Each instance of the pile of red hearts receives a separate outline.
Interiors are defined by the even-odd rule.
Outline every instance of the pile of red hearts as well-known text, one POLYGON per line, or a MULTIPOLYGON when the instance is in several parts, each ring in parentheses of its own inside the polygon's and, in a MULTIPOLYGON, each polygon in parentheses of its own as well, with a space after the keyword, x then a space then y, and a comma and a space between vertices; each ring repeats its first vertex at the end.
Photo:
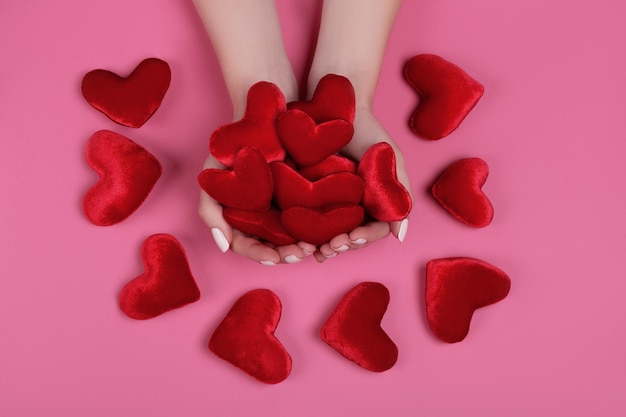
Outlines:
POLYGON ((405 219, 411 208, 411 199, 407 189, 397 180, 394 151, 389 144, 381 142, 368 149, 359 163, 338 153, 352 140, 354 129, 355 99, 353 87, 347 78, 331 74, 321 80, 311 100, 287 104, 281 91, 273 84, 264 81, 253 85, 248 92, 246 111, 242 119, 218 128, 211 136, 209 143, 210 152, 227 169, 205 169, 198 177, 201 188, 224 206, 223 216, 234 228, 279 246, 301 241, 319 245, 342 233, 349 232, 371 218, 380 221, 389 222, 405 219))

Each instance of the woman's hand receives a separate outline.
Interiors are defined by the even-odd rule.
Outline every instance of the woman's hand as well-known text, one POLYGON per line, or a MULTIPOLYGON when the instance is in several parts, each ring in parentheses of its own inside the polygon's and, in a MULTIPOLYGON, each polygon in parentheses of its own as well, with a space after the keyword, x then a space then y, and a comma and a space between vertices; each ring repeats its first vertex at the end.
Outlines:
MULTIPOLYGON (((396 172, 398 179, 407 190, 413 199, 413 195, 403 156, 399 149, 369 108, 365 106, 357 109, 354 122, 354 135, 352 140, 341 152, 356 160, 360 160, 369 147, 379 142, 388 142, 394 150, 396 158, 396 172)), ((316 261, 322 262, 329 258, 346 251, 358 249, 366 247, 372 243, 385 237, 391 232, 401 243, 407 234, 408 217, 400 221, 390 222, 371 222, 359 227, 348 233, 341 234, 335 237, 328 244, 323 244, 315 254, 316 261)))
MULTIPOLYGON (((225 252, 230 249, 238 254, 261 264, 270 266, 282 263, 297 263, 317 250, 315 246, 302 242, 284 246, 274 246, 247 235, 231 227, 224 218, 222 213, 223 209, 222 205, 211 197, 203 190, 200 197, 199 212, 200 216, 210 229, 214 240, 221 252, 225 252)), ((203 169, 214 168, 222 169, 226 168, 210 155, 205 162, 203 169)))

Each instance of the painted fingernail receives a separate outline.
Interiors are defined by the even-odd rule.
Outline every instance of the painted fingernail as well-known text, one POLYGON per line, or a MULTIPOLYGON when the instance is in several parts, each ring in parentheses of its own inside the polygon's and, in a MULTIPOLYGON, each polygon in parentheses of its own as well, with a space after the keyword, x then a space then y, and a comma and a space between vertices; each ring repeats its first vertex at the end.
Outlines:
POLYGON ((349 248, 350 247, 344 244, 337 248, 332 248, 337 252, 344 252, 348 250, 349 248))
POLYGON ((332 253, 328 255, 322 254, 327 258, 331 258, 337 256, 338 253, 336 252, 332 252, 332 253))
POLYGON ((358 238, 360 239, 353 240, 352 243, 358 245, 362 245, 368 242, 367 241, 367 240, 363 238, 358 238))
POLYGON ((301 261, 302 259, 294 255, 289 255, 284 258, 285 263, 290 264, 296 263, 301 261))
POLYGON ((404 219, 401 223, 399 229, 397 239, 402 243, 404 240, 405 239, 408 227, 408 219, 404 219))
POLYGON ((220 229, 216 228, 212 228, 211 231, 214 240, 219 249, 222 253, 226 252, 229 248, 230 245, 228 241, 225 236, 220 229))
POLYGON ((260 264, 267 266, 274 266, 277 264, 272 261, 260 261, 260 264))

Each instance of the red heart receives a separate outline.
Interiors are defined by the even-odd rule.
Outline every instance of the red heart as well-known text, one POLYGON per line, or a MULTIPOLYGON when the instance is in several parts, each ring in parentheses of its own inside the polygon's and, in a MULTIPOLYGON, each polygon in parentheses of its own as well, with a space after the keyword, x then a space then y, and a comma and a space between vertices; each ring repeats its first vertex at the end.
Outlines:
POLYGON ((116 74, 106 70, 98 69, 91 71, 84 76, 82 82, 82 94, 89 104, 103 113, 113 121, 122 125, 137 128, 141 127, 156 111, 160 106, 170 84, 171 76, 170 67, 166 62, 156 58, 149 58, 142 61, 127 78, 123 78, 116 74))
POLYGON ((363 180, 357 175, 346 172, 335 173, 314 182, 308 180, 286 164, 281 162, 273 162, 270 166, 274 182, 274 200, 279 207, 284 210, 296 206, 300 206, 315 209, 321 209, 330 205, 344 204, 359 204, 363 195, 364 189, 363 180))
POLYGON ((415 134, 430 140, 440 139, 448 135, 456 129, 480 99, 484 91, 484 87, 459 67, 438 56, 429 54, 422 54, 414 57, 407 62, 404 71, 405 78, 418 93, 420 97, 420 101, 409 122, 411 128, 415 134))
POLYGON ((229 171, 220 169, 206 169, 201 172, 198 178, 201 188, 216 200, 225 206, 245 210, 258 210, 263 211, 269 209, 271 202, 273 189, 272 174, 269 167, 262 154, 253 148, 242 148, 238 153, 234 162, 233 169, 229 171))
POLYGON ((208 347, 214 354, 262 382, 269 384, 275 384, 281 382, 289 376, 292 366, 291 358, 286 350, 274 334, 280 319, 282 307, 279 299, 272 291, 265 289, 258 289, 246 293, 240 298, 235 303, 211 336, 208 347))
POLYGON ((285 246, 296 242, 296 239, 288 233, 282 225, 281 220, 281 212, 275 208, 270 208, 269 210, 260 212, 235 209, 225 207, 223 211, 224 219, 234 228, 248 234, 259 237, 277 246, 285 246))
POLYGON ((489 168, 485 161, 479 158, 460 159, 448 167, 432 187, 432 194, 443 207, 454 217, 465 224, 476 228, 485 227, 491 223, 494 214, 493 207, 481 188, 487 179, 489 168))
POLYGON ((389 369, 397 362, 398 348, 381 327, 381 321, 387 309, 390 299, 389 292, 384 285, 374 282, 364 282, 359 284, 346 293, 323 326, 320 333, 321 339, 347 358, 365 369, 375 372, 381 372, 389 369))
POLYGON ((498 302, 506 297, 510 289, 510 279, 504 272, 492 265, 478 259, 458 257, 432 260, 427 264, 426 273, 426 301, 427 317, 430 328, 437 337, 443 341, 450 343, 460 342, 467 336, 474 311, 479 308, 498 302))
POLYGON ((317 123, 322 123, 333 120, 338 119, 353 123, 355 114, 355 95, 353 87, 349 80, 345 77, 333 74, 328 74, 320 80, 311 100, 309 101, 293 102, 288 105, 288 109, 298 109, 304 111, 317 123))
POLYGON ((281 219, 284 228, 293 236, 300 241, 309 243, 315 245, 320 245, 327 242, 332 238, 341 234, 351 231, 360 225, 364 217, 364 211, 362 206, 358 205, 345 205, 322 210, 316 210, 303 207, 292 207, 282 212, 281 219))
POLYGON ((88 219, 93 223, 100 226, 111 225, 122 221, 135 211, 147 197, 161 174, 162 169, 158 160, 142 147, 126 137, 110 131, 102 130, 93 134, 86 145, 86 158, 89 165, 100 177, 97 183, 87 191, 83 199, 83 210, 88 219))
POLYGON ((284 112, 286 108, 285 99, 281 91, 273 84, 266 82, 260 82, 253 85, 248 92, 245 114, 241 120, 222 126, 213 132, 209 142, 210 151, 217 160, 227 167, 233 167, 234 159, 239 150, 244 147, 252 147, 257 149, 265 158, 268 163, 274 161, 282 161, 285 157, 285 151, 280 142, 276 130, 276 120, 280 114, 284 112))
POLYGON ((395 154, 392 147, 388 143, 382 142, 370 147, 365 153, 358 166, 358 174, 364 179, 365 185, 363 204, 369 215, 380 221, 389 222, 403 220, 408 216, 412 206, 412 199, 405 187, 397 180, 395 154))
POLYGON ((346 121, 338 119, 318 124, 304 112, 299 110, 291 110, 284 113, 278 118, 277 127, 279 137, 283 145, 291 157, 301 166, 310 166, 337 152, 349 143, 354 132, 352 124, 346 121))
POLYGON ((158 234, 148 237, 144 242, 142 248, 142 256, 145 272, 125 285, 119 296, 120 309, 129 317, 140 320, 152 318, 168 311, 196 301, 200 298, 200 292, 191 273, 186 255, 182 246, 173 236, 166 234, 158 234))
POLYGON ((357 164, 351 159, 338 155, 330 155, 319 163, 306 167, 300 168, 299 173, 310 181, 316 181, 334 173, 343 172, 356 173, 357 164))

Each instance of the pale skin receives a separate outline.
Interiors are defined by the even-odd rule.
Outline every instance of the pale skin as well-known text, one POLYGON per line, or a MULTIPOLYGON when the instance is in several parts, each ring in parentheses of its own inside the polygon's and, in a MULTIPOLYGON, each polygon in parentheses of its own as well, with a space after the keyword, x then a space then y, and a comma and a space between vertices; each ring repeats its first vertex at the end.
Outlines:
MULTIPOLYGON (((323 75, 331 73, 346 76, 355 88, 356 108, 353 139, 341 152, 359 161, 366 150, 376 142, 388 142, 395 149, 398 180, 411 192, 411 188, 402 154, 394 142, 372 112, 373 99, 389 34, 402 0, 324 0, 317 46, 307 82, 309 99, 323 75)), ((297 81, 285 51, 275 0, 193 0, 214 47, 233 106, 233 121, 243 117, 248 89, 258 81, 268 81, 278 85, 288 102, 298 100, 297 81)), ((202 191, 199 209, 200 216, 210 229, 219 248, 224 252, 229 249, 251 260, 267 265, 298 262, 312 253, 319 263, 346 251, 365 247, 391 233, 402 242, 406 234, 408 219, 396 222, 372 222, 335 237, 319 247, 304 242, 278 247, 267 244, 231 228, 222 216, 222 206, 202 191)), ((203 168, 224 168, 210 155, 203 168)))

